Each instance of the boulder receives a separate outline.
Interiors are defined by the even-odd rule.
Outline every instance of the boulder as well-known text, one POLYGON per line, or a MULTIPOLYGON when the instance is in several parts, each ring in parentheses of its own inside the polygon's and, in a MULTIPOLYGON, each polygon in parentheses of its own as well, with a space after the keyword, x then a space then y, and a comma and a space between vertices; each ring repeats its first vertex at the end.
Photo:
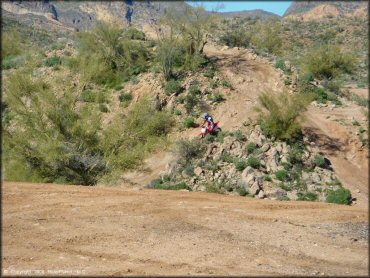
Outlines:
POLYGON ((211 144, 208 149, 206 153, 206 156, 208 156, 215 153, 217 149, 217 145, 215 144, 211 144))
POLYGON ((264 154, 266 152, 270 149, 270 145, 267 143, 263 145, 261 149, 261 150, 264 154))
POLYGON ((251 195, 253 196, 258 194, 260 190, 260 186, 259 188, 258 184, 256 180, 250 187, 248 190, 251 195))
POLYGON ((290 152, 291 148, 285 141, 282 145, 282 153, 284 154, 288 154, 290 152))
POLYGON ((281 162, 284 163, 288 163, 289 162, 287 156, 285 155, 283 155, 281 159, 281 162))
POLYGON ((302 171, 302 179, 307 182, 308 181, 310 180, 310 174, 306 172, 302 171))
POLYGON ((320 183, 321 181, 321 179, 318 173, 314 172, 312 173, 311 173, 310 177, 312 182, 316 183, 320 183))
POLYGON ((250 174, 254 173, 255 170, 251 167, 249 166, 247 166, 243 171, 241 175, 242 177, 246 177, 250 174))
POLYGON ((244 178, 242 178, 242 182, 243 181, 247 184, 251 184, 255 181, 255 177, 253 173, 251 174, 250 174, 244 178))
POLYGON ((258 194, 258 198, 261 199, 263 199, 265 196, 265 194, 263 190, 260 190, 258 194))
POLYGON ((278 188, 264 188, 264 192, 265 196, 266 197, 270 199, 281 199, 285 194, 285 193, 282 189, 278 188))
POLYGON ((276 151, 280 153, 282 153, 283 147, 281 143, 278 143, 276 147, 276 151))
POLYGON ((203 169, 200 167, 196 167, 194 170, 195 175, 198 176, 204 173, 203 169))
POLYGON ((291 200, 297 200, 298 198, 298 192, 297 190, 294 190, 287 192, 287 197, 291 200))

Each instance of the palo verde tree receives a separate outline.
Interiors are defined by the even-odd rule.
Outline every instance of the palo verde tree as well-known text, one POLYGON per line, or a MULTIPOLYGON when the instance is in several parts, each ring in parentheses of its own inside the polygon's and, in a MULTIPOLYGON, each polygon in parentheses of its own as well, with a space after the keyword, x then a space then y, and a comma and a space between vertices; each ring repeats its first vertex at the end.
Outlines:
POLYGON ((305 112, 309 103, 313 100, 313 96, 310 94, 296 94, 290 95, 286 92, 282 92, 276 95, 273 95, 265 92, 258 97, 259 105, 256 109, 260 114, 260 119, 262 131, 268 136, 280 140, 293 141, 301 135, 301 126, 300 124, 303 118, 303 112, 305 112))
POLYGON ((185 62, 186 69, 194 70, 200 65, 204 48, 209 39, 212 32, 212 28, 215 26, 216 18, 215 14, 207 13, 204 8, 200 6, 198 7, 184 6, 181 12, 173 10, 167 11, 164 17, 158 22, 157 33, 159 49, 158 48, 157 56, 166 79, 169 80, 172 76, 172 70, 177 61, 177 57, 181 57, 185 62))
MULTIPOLYGON (((82 77, 85 82, 94 82, 99 84, 106 83, 111 83, 122 77, 129 78, 132 74, 137 74, 144 70, 149 57, 149 53, 143 42, 133 39, 132 34, 127 34, 118 26, 110 23, 98 22, 96 26, 93 30, 83 32, 78 35, 79 47, 79 54, 76 62, 77 66, 76 69, 81 73, 82 77)), ((131 28, 127 32, 131 33, 131 28)))
POLYGON ((30 72, 18 72, 13 74, 5 85, 6 100, 11 114, 11 119, 8 125, 4 127, 4 145, 6 149, 20 158, 26 165, 31 172, 35 173, 44 181, 51 182, 55 181, 64 182, 71 182, 79 184, 95 184, 97 180, 106 170, 106 165, 98 145, 99 141, 98 133, 100 128, 100 119, 99 114, 86 107, 77 108, 78 93, 71 88, 65 88, 56 95, 50 86, 41 79, 33 78, 30 72))

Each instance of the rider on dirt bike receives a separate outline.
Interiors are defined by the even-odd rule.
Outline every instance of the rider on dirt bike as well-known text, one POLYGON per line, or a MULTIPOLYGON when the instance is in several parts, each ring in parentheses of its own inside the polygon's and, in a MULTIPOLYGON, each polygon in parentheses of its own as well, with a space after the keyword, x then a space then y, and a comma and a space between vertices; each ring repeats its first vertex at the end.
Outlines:
POLYGON ((208 123, 208 129, 212 131, 215 125, 215 124, 213 120, 212 116, 210 116, 207 112, 203 114, 203 117, 204 121, 202 125, 203 126, 206 124, 204 123, 208 123))

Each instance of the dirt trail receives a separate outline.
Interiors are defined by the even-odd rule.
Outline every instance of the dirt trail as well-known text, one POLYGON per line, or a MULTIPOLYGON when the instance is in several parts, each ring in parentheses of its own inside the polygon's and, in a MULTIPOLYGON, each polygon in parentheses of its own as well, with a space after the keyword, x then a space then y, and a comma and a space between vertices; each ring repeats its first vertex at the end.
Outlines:
POLYGON ((368 212, 364 208, 313 202, 281 202, 207 193, 146 190, 124 190, 120 188, 109 188, 4 182, 2 186, 3 209, 2 274, 36 274, 91 275, 235 275, 368 275, 368 212))
POLYGON ((339 123, 338 119, 346 119, 348 122, 353 117, 359 119, 363 116, 361 112, 361 108, 353 104, 342 108, 337 108, 332 111, 327 108, 318 108, 311 106, 307 114, 307 121, 305 124, 305 133, 310 135, 312 139, 331 161, 333 169, 344 185, 346 187, 351 190, 352 195, 356 200, 356 205, 364 207, 368 207, 369 183, 368 163, 369 153, 367 148, 361 146, 358 139, 354 139, 350 134, 350 128, 339 123))
MULTIPOLYGON (((208 57, 216 62, 217 67, 221 74, 227 78, 234 88, 231 93, 225 96, 226 101, 218 105, 214 111, 210 111, 216 121, 218 119, 223 130, 234 130, 240 127, 244 121, 248 119, 248 117, 255 118, 256 114, 253 108, 257 103, 257 99, 259 94, 264 91, 273 92, 277 92, 282 90, 283 84, 278 72, 265 61, 253 55, 246 50, 231 49, 223 50, 219 47, 212 45, 206 45, 204 52, 208 57)), ((163 152, 145 161, 145 166, 150 171, 150 175, 146 176, 136 171, 125 174, 124 177, 129 183, 134 184, 148 183, 162 172, 167 164, 174 159, 169 152, 163 152), (159 156, 161 156, 169 158, 164 162, 160 162, 159 156)), ((177 137, 186 138, 196 138, 200 131, 199 127, 176 134, 177 137)))
MULTIPOLYGON (((264 91, 275 93, 284 90, 283 79, 278 71, 263 59, 254 55, 247 50, 234 48, 230 49, 222 49, 213 45, 205 45, 205 54, 216 62, 218 70, 228 79, 234 88, 229 95, 225 95, 226 101, 217 106, 215 110, 211 112, 215 120, 219 120, 223 130, 236 130, 248 117, 255 118, 257 113, 252 109, 256 106, 258 95, 264 91)), ((368 150, 361 148, 350 138, 348 128, 343 127, 335 119, 354 117, 358 119, 364 117, 360 107, 353 104, 345 107, 332 110, 328 108, 316 108, 312 106, 306 114, 307 120, 305 126, 312 134, 312 140, 316 142, 332 162, 335 173, 339 176, 345 187, 349 188, 357 200, 356 204, 366 208, 368 204, 368 150)), ((169 160, 161 164, 160 159, 148 159, 145 165, 152 170, 146 180, 142 174, 136 176, 137 173, 129 173, 130 181, 137 184, 143 182, 147 183, 154 177, 159 175, 165 168, 169 160)), ((199 132, 198 128, 181 133, 182 137, 192 138, 197 136, 199 132)), ((168 157, 169 154, 163 153, 159 155, 168 157)))

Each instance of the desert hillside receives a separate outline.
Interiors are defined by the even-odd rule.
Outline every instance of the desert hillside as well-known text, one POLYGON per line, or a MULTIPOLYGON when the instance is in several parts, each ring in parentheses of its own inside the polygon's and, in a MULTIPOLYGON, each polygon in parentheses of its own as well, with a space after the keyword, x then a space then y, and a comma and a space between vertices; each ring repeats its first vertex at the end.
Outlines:
POLYGON ((2 117, 3 275, 284 275, 311 276, 368 275, 369 127, 368 64, 368 18, 366 2, 294 2, 282 18, 261 10, 233 13, 209 12, 182 2, 146 1, 2 1, 2 117), (205 112, 213 118, 215 126, 205 132, 205 112))

